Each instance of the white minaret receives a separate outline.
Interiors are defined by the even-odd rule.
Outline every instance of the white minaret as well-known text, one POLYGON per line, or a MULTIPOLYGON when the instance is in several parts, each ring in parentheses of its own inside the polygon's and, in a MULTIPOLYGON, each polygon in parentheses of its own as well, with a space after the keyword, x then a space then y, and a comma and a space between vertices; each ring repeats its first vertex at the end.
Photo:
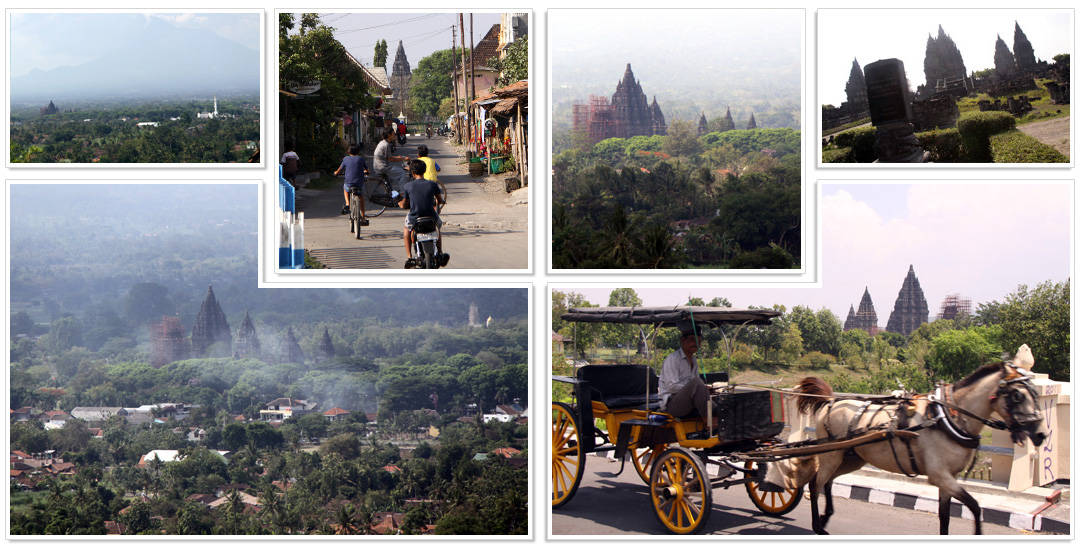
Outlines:
POLYGON ((214 101, 213 118, 217 118, 218 113, 218 109, 216 96, 214 96, 214 101))

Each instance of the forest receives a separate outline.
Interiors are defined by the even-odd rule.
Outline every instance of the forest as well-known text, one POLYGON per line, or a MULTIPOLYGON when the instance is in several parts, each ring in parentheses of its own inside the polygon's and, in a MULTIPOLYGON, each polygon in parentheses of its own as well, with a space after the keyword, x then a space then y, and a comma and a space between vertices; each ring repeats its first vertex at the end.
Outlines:
POLYGON ((333 534, 412 533, 433 534, 522 534, 528 532, 527 485, 528 426, 524 419, 481 421, 497 404, 520 411, 528 407, 528 292, 519 288, 259 289, 257 285, 257 188, 253 185, 19 185, 12 185, 10 353, 9 397, 12 410, 11 447, 26 468, 10 489, 13 534, 333 534), (178 317, 185 337, 191 332, 210 283, 233 338, 234 348, 199 355, 194 353, 154 368, 152 326, 164 316, 178 317), (148 407, 154 418, 141 423, 117 414, 100 422, 70 417, 74 407, 148 407), (313 407, 310 412, 271 422, 261 412, 279 397, 300 400, 313 407), (244 354, 235 342, 247 315, 261 346, 244 354), (143 458, 155 449, 179 451, 176 460, 143 458), (163 412, 177 402, 191 410, 184 416, 163 412), (86 228, 76 240, 59 220, 86 228), (323 413, 342 409, 334 420, 323 413))
MULTIPOLYGON (((955 382, 986 363, 1000 360, 1004 353, 1010 357, 1024 342, 1030 346, 1035 357, 1035 370, 1061 382, 1070 380, 1070 281, 1046 281, 1034 286, 1021 285, 1003 298, 978 304, 971 315, 925 322, 908 336, 884 331, 871 336, 861 329, 843 330, 842 320, 827 308, 816 309, 801 305, 733 304, 738 307, 773 309, 783 314, 768 325, 704 330, 697 358, 703 372, 729 372, 732 381, 749 382, 772 381, 780 387, 791 387, 803 376, 814 375, 825 379, 838 392, 883 394, 902 387, 915 392, 931 391, 936 380, 955 382)), ((553 374, 568 374, 572 369, 566 357, 586 358, 594 362, 644 362, 659 372, 663 359, 678 347, 679 334, 676 329, 660 329, 648 346, 652 351, 647 358, 636 354, 638 333, 623 326, 564 322, 559 316, 571 307, 643 305, 633 288, 613 289, 606 304, 593 304, 574 291, 552 291, 552 330, 573 340, 573 346, 553 355, 553 374)), ((690 296, 686 305, 732 307, 730 300, 719 296, 708 301, 690 296)), ((565 384, 553 384, 553 392, 566 391, 565 384)))
POLYGON ((591 146, 575 137, 576 146, 553 159, 552 251, 554 268, 619 269, 692 268, 797 268, 801 261, 801 151, 799 130, 781 128, 717 131, 701 135, 686 121, 675 121, 668 128, 668 135, 607 139, 591 146))
POLYGON ((217 97, 219 117, 198 119, 198 113, 214 111, 213 100, 168 99, 83 102, 69 105, 62 103, 55 106, 57 112, 45 115, 38 106, 11 108, 10 162, 21 163, 211 163, 257 162, 260 136, 260 110, 258 96, 217 97))

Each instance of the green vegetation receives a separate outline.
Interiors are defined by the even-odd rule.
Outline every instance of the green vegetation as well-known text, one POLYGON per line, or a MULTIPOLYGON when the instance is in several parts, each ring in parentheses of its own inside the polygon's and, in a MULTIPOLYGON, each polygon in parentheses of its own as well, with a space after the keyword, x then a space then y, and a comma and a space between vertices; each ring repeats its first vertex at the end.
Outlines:
POLYGON ((338 120, 342 112, 352 112, 375 106, 376 99, 369 95, 361 68, 353 62, 343 45, 334 38, 332 27, 326 26, 314 12, 301 14, 297 34, 288 34, 298 26, 293 13, 279 13, 279 90, 292 90, 316 81, 320 83, 319 91, 296 101, 283 94, 279 94, 279 108, 284 117, 282 135, 295 145, 295 150, 308 168, 334 168, 341 159, 343 147, 336 143, 339 127, 330 121, 338 120))
POLYGON ((1015 118, 1007 112, 993 111, 986 112, 969 112, 960 117, 957 124, 963 150, 966 158, 971 162, 992 162, 989 145, 990 136, 1015 129, 1015 118))
POLYGON ((667 136, 638 136, 627 139, 614 138, 557 155, 553 161, 553 265, 557 268, 684 268, 688 267, 797 268, 801 249, 800 212, 801 175, 799 130, 771 128, 712 132, 699 137, 689 123, 676 121, 669 126, 667 136))
MULTIPOLYGON (((843 331, 840 319, 828 309, 813 310, 804 306, 773 305, 769 308, 783 313, 769 325, 704 331, 697 358, 703 372, 729 371, 732 380, 744 382, 775 380, 782 387, 792 386, 805 375, 824 377, 839 392, 882 394, 898 388, 898 383, 909 390, 923 392, 931 390, 936 379, 954 383, 984 364, 998 360, 1005 354, 1011 355, 1024 343, 1034 351, 1036 372, 1048 373, 1053 380, 1070 380, 1069 343, 1069 280, 1059 282, 1046 281, 1033 288, 1022 285, 1001 300, 979 304, 974 315, 925 323, 908 336, 883 331, 872 337, 861 329, 843 331)), ((574 370, 566 357, 599 362, 629 362, 651 365, 658 373, 664 358, 678 347, 678 332, 674 329, 660 329, 647 343, 652 352, 648 357, 637 354, 640 337, 638 332, 628 332, 620 342, 606 325, 599 323, 569 323, 559 318, 568 308, 595 306, 576 293, 552 292, 552 330, 573 341, 571 346, 553 348, 553 374, 572 375, 574 370)), ((615 289, 607 305, 632 304, 637 297, 632 289, 615 289)), ((553 384, 554 400, 570 400, 567 384, 553 384)), ((710 306, 731 305, 723 298, 711 300, 710 306)), ((690 298, 687 303, 706 305, 700 299, 690 298)))
POLYGON ((993 135, 990 139, 989 145, 993 162, 998 163, 1068 163, 1068 158, 1052 147, 1043 143, 1028 135, 1018 131, 1012 131, 993 135))
POLYGON ((218 98, 218 111, 225 117, 197 119, 198 112, 213 111, 213 100, 149 100, 137 103, 79 103, 69 107, 61 105, 61 112, 48 115, 39 114, 37 108, 13 109, 11 115, 10 162, 61 163, 204 163, 248 162, 258 150, 260 126, 258 97, 218 98), (137 125, 150 121, 157 125, 137 125))

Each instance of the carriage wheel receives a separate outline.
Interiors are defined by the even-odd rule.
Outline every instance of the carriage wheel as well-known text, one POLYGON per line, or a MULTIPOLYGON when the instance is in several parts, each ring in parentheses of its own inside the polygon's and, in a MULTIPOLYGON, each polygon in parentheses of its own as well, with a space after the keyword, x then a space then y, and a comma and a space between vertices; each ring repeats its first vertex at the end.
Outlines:
POLYGON ((708 519, 712 504, 711 497, 711 483, 703 463, 697 456, 681 448, 674 447, 666 450, 655 459, 650 478, 650 491, 655 513, 660 522, 671 532, 677 534, 692 534, 702 527, 708 519))
POLYGON ((553 402, 552 410, 552 509, 557 508, 563 505, 571 499, 579 486, 584 471, 585 455, 579 452, 580 433, 571 407, 563 403, 553 402))
POLYGON ((653 464, 656 458, 667 448, 667 444, 661 444, 651 447, 639 447, 635 442, 639 440, 643 428, 639 426, 634 426, 630 434, 630 442, 627 448, 632 463, 639 476, 646 484, 650 484, 650 476, 653 464))
MULTIPOLYGON (((762 490, 757 482, 751 481, 751 476, 747 475, 745 486, 747 493, 754 504, 761 512, 768 516, 777 517, 783 516, 792 510, 799 504, 803 491, 802 487, 795 489, 787 489, 777 492, 762 490)), ((746 461, 744 467, 748 470, 754 470, 755 465, 754 461, 746 461)))

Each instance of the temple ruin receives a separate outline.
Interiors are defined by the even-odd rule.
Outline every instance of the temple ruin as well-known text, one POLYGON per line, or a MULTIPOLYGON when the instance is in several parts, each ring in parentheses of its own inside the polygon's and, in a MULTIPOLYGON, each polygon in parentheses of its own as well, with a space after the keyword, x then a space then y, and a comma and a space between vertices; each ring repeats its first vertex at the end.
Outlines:
POLYGON ((857 312, 853 306, 849 308, 849 312, 845 321, 843 329, 845 331, 856 329, 862 330, 873 336, 882 330, 878 325, 878 319, 870 294, 866 286, 857 312))
POLYGON ((235 338, 233 345, 233 354, 234 358, 259 358, 261 355, 261 344, 259 340, 253 323, 250 317, 249 312, 245 312, 245 316, 235 338))
POLYGON ((574 104, 573 109, 573 124, 574 132, 585 137, 590 144, 614 137, 625 138, 642 135, 666 135, 666 122, 655 97, 650 105, 628 62, 623 76, 610 99, 602 96, 590 96, 588 104, 574 104))
POLYGON ((909 265, 909 270, 903 282, 886 327, 886 331, 898 333, 908 336, 917 328, 928 321, 929 308, 918 279, 914 272, 913 265, 909 265))
POLYGON ((152 366, 159 367, 177 361, 189 358, 189 344, 179 317, 171 316, 163 316, 161 321, 151 325, 151 356, 150 361, 152 366))
POLYGON ((397 49, 392 67, 392 74, 389 80, 395 102, 398 106, 400 111, 404 111, 407 104, 409 83, 411 79, 411 68, 404 50, 403 42, 399 40, 399 44, 397 49))
POLYGON ((210 285, 199 312, 192 327, 191 340, 191 349, 193 357, 226 357, 232 355, 232 334, 224 313, 217 301, 210 285))

